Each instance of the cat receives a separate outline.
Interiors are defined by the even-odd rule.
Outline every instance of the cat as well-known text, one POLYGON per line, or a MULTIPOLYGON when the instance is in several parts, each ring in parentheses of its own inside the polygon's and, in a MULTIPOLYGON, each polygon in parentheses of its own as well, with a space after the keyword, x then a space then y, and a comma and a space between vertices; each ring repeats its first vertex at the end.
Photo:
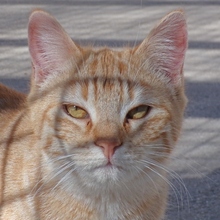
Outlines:
POLYGON ((146 39, 138 45, 132 48, 112 49, 107 47, 97 48, 80 46, 74 43, 55 18, 43 10, 34 10, 30 16, 28 27, 28 41, 33 70, 29 95, 22 95, 2 86, 0 88, 0 97, 3 102, 0 106, 0 165, 1 169, 0 186, 0 213, 1 219, 15 219, 30 220, 34 219, 81 220, 160 220, 164 218, 166 209, 169 184, 167 170, 169 159, 180 133, 185 108, 187 101, 184 90, 184 80, 183 71, 184 59, 187 48, 187 28, 184 12, 180 10, 170 12, 153 28, 146 39))

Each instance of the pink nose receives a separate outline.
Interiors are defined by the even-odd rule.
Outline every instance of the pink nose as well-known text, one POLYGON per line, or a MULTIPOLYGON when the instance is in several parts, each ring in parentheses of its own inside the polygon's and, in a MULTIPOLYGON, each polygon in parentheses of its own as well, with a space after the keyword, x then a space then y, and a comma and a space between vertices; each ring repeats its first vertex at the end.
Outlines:
POLYGON ((107 159, 110 160, 114 153, 117 148, 121 146, 121 144, 122 144, 120 140, 114 139, 109 139, 101 138, 96 141, 95 140, 95 144, 101 148, 102 148, 104 154, 107 159))

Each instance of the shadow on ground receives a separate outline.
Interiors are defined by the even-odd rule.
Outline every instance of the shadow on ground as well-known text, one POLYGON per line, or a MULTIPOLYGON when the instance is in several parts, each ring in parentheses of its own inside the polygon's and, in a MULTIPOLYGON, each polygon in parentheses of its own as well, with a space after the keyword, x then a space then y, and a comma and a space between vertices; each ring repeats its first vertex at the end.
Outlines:
POLYGON ((1 79, 0 77, 0 83, 1 83, 16 90, 27 94, 29 91, 29 79, 25 78, 16 78, 18 79, 10 78, 5 78, 1 79))
POLYGON ((187 178, 183 179, 183 181, 188 190, 188 194, 179 183, 176 179, 172 181, 174 185, 178 190, 181 194, 178 194, 176 199, 175 193, 171 193, 170 200, 168 208, 167 217, 168 220, 187 220, 185 219, 192 220, 219 220, 219 212, 220 202, 219 198, 220 192, 219 182, 220 176, 220 168, 207 175, 202 178, 187 178))
POLYGON ((186 116, 189 117, 210 118, 214 119, 216 118, 220 118, 220 83, 218 82, 193 82, 187 81, 186 84, 186 93, 189 100, 188 106, 186 112, 186 116))

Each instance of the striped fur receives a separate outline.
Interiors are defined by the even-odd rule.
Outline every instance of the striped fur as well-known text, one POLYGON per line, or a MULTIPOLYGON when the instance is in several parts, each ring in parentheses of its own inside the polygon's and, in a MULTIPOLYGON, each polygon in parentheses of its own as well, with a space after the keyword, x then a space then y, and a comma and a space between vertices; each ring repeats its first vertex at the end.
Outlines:
POLYGON ((26 219, 99 220, 163 220, 166 204, 169 181, 167 175, 169 158, 180 132, 186 101, 184 93, 183 66, 187 42, 186 24, 183 12, 179 11, 172 12, 163 18, 159 24, 153 29, 141 45, 134 48, 124 48, 120 50, 115 50, 108 48, 86 48, 76 45, 52 16, 42 11, 35 11, 30 15, 29 26, 29 45, 33 66, 33 72, 30 92, 27 98, 23 95, 12 92, 7 88, 0 87, 0 99, 6 100, 4 105, 0 105, 0 143, 1 149, 0 158, 1 176, 0 189, 1 195, 0 199, 1 205, 0 213, 1 219, 26 219), (64 107, 68 104, 78 106, 87 111, 89 117, 82 119, 77 119, 70 116, 64 107), (130 110, 142 105, 151 107, 145 117, 138 119, 130 119, 126 116, 130 110), (8 101, 8 95, 17 98, 16 104, 19 108, 14 109, 14 102, 8 101))

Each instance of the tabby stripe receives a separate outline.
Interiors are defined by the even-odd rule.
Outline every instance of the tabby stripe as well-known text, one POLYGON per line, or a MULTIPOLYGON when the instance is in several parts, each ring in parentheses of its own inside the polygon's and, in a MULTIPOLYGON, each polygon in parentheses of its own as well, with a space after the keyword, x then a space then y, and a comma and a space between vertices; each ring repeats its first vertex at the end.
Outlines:
POLYGON ((91 68, 89 68, 91 75, 95 75, 97 71, 98 65, 98 60, 96 59, 94 59, 92 63, 91 63, 89 67, 91 68))
POLYGON ((97 101, 98 93, 98 80, 96 77, 93 81, 93 83, 91 82, 93 86, 93 93, 96 101, 97 101))
POLYGON ((24 116, 24 114, 21 114, 15 121, 10 131, 10 134, 5 145, 5 148, 3 160, 1 161, 2 167, 1 165, 2 169, 1 172, 2 176, 1 181, 1 185, 0 190, 1 188, 0 206, 5 202, 4 194, 6 185, 6 176, 5 178, 7 167, 8 162, 9 164, 10 158, 10 154, 11 152, 10 147, 13 145, 10 143, 13 143, 14 139, 13 135, 17 129, 21 121, 24 116))
POLYGON ((126 73, 127 71, 127 67, 123 62, 119 61, 118 64, 119 73, 122 74, 126 73))
POLYGON ((127 80, 127 89, 126 93, 128 94, 130 100, 134 100, 135 95, 134 92, 135 94, 134 88, 129 80, 128 82, 127 80))
POLYGON ((88 92, 89 94, 88 89, 88 83, 89 85, 88 81, 84 81, 82 85, 81 83, 81 91, 83 99, 87 101, 88 99, 88 92))
POLYGON ((123 100, 124 94, 124 88, 122 79, 119 78, 118 81, 121 92, 119 93, 120 97, 120 103, 123 103, 124 98, 123 100))

